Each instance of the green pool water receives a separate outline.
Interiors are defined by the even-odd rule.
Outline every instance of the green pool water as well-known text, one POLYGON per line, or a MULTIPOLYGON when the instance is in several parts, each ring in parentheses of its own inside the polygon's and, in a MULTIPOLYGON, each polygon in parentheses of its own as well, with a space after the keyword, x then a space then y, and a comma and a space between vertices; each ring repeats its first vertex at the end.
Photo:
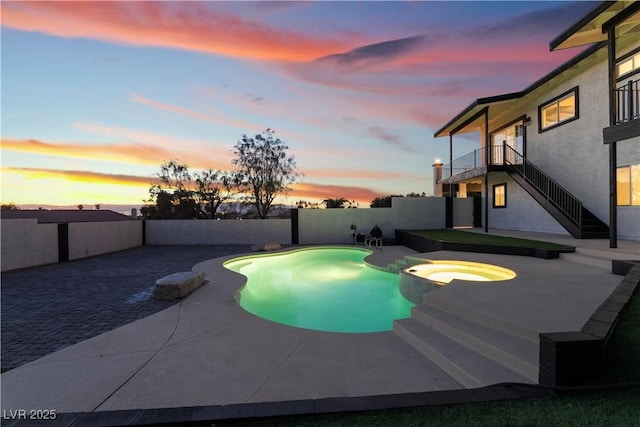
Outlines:
POLYGON ((394 319, 409 317, 413 304, 401 295, 398 288, 399 276, 367 266, 363 260, 371 251, 354 248, 325 248, 321 247, 268 255, 237 258, 226 262, 225 267, 246 276, 248 280, 237 296, 239 304, 246 310, 255 315, 272 321, 297 327, 323 331, 355 333, 387 331, 391 330, 394 319))

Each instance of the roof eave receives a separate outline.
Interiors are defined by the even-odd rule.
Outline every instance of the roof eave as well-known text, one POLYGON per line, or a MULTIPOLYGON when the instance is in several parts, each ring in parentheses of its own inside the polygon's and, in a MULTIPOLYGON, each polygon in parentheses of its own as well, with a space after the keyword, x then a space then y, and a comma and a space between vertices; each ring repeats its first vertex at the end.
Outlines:
POLYGON ((478 98, 463 110, 440 129, 434 133, 434 138, 438 138, 447 135, 451 132, 449 130, 454 128, 457 123, 475 109, 492 103, 505 101, 518 98, 522 96, 523 92, 514 92, 490 97, 478 98))
MULTIPOLYGON (((605 11, 615 4, 617 1, 603 1, 582 17, 550 42, 549 46, 551 51, 567 48, 576 47, 572 44, 565 43, 574 35, 585 27, 605 11)), ((592 42, 599 42, 607 38, 603 35, 601 36, 605 38, 591 41, 592 42)))

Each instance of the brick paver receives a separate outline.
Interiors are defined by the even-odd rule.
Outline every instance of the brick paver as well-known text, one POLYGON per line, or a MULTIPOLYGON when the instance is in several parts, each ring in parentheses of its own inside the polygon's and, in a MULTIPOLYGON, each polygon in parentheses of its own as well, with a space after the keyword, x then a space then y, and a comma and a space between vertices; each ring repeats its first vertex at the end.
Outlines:
POLYGON ((152 298, 151 292, 156 280, 168 274, 180 271, 189 271, 196 263, 209 259, 232 254, 249 252, 251 248, 247 245, 147 246, 86 259, 1 273, 1 366, 3 370, 14 368, 62 348, 92 337, 165 309, 178 301, 157 301, 152 298))

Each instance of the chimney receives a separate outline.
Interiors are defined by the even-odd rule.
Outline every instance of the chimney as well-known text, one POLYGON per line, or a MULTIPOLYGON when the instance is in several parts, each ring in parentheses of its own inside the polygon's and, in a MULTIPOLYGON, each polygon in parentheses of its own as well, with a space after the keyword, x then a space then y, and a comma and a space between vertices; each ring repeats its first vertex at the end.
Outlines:
POLYGON ((442 197, 442 184, 439 184, 439 182, 442 178, 442 172, 443 164, 440 159, 436 159, 432 166, 433 170, 433 197, 442 197))

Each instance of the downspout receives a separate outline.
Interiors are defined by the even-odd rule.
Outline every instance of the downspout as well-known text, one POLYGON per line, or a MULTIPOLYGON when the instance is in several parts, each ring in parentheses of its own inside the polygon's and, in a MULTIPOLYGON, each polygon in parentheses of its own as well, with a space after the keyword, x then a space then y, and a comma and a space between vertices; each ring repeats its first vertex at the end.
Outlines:
POLYGON ((489 120, 488 115, 489 107, 487 107, 485 111, 484 117, 485 137, 485 158, 486 162, 485 183, 485 233, 488 233, 488 224, 489 220, 488 215, 489 215, 488 200, 488 183, 489 165, 490 161, 489 157, 491 141, 490 142, 489 127, 489 120))
POLYGON ((450 172, 449 177, 449 197, 453 197, 453 186, 452 182, 453 172, 453 156, 452 152, 453 148, 453 133, 450 132, 449 137, 449 146, 450 150, 449 163, 450 172))
MULTIPOLYGON (((609 232, 610 248, 617 248, 617 175, 617 143, 613 141, 609 143, 609 232)), ((616 81, 615 65, 616 61, 616 53, 615 26, 608 30, 608 61, 609 83, 609 125, 614 127, 616 119, 616 110, 614 92, 616 81)))

